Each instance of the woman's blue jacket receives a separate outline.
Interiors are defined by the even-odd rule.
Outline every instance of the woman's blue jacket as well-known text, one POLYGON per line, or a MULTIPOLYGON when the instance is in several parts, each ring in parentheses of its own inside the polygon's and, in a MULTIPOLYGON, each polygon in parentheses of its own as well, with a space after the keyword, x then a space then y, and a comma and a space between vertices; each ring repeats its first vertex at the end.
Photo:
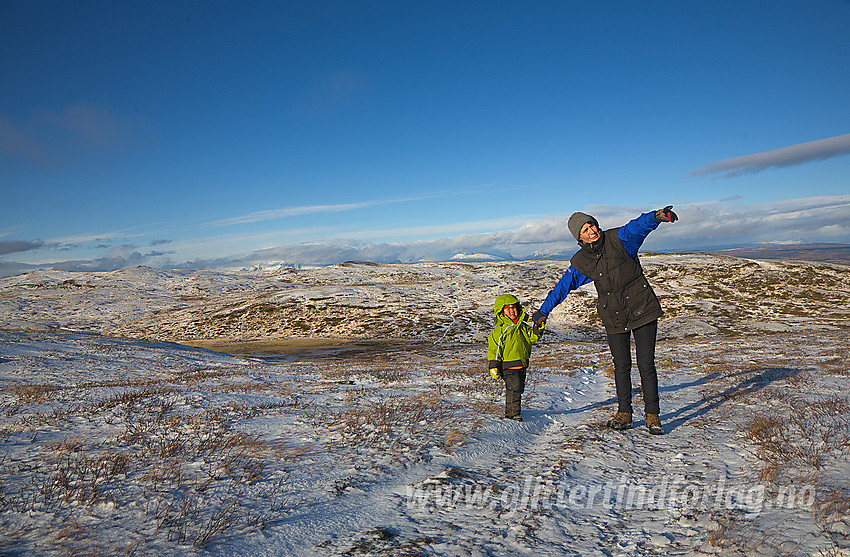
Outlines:
MULTIPOLYGON (((632 258, 636 258, 638 251, 649 233, 656 229, 660 223, 655 217, 655 212, 651 211, 642 214, 621 227, 604 232, 609 233, 615 230, 625 249, 632 258)), ((546 316, 565 299, 568 293, 592 281, 587 277, 570 265, 565 273, 548 295, 539 309, 540 313, 546 316)))

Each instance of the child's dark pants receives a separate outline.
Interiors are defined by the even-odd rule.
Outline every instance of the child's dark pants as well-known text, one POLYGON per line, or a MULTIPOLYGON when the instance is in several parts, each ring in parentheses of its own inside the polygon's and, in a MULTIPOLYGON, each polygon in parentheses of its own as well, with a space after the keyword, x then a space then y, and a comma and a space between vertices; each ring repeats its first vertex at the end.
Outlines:
POLYGON ((505 405, 505 417, 511 417, 519 416, 521 413, 521 397, 525 387, 527 366, 516 369, 505 369, 501 372, 506 386, 505 405))

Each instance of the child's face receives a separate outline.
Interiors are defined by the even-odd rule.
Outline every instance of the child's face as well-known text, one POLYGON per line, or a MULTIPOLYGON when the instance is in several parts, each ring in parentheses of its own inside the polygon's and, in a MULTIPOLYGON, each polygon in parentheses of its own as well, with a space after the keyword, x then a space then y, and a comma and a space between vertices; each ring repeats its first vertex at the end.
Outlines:
POLYGON ((514 303, 510 305, 505 305, 503 309, 503 313, 510 319, 515 322, 518 316, 518 307, 514 303))

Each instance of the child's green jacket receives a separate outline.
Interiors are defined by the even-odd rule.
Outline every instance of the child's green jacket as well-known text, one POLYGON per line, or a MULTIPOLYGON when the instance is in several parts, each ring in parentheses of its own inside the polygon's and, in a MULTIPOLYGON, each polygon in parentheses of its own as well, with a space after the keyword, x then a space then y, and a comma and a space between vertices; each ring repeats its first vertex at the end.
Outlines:
POLYGON ((495 320, 496 325, 493 331, 488 335, 488 368, 507 369, 515 367, 524 367, 528 365, 531 352, 531 345, 539 339, 541 334, 535 330, 529 322, 529 317, 515 296, 508 294, 497 296, 494 306, 495 320), (519 309, 518 322, 514 323, 502 313, 504 305, 517 304, 519 309))

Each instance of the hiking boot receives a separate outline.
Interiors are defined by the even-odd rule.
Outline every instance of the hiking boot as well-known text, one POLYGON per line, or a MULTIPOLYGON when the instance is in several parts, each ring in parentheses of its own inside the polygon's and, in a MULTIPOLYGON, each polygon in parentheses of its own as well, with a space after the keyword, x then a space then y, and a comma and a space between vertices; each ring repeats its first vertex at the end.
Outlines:
POLYGON ((523 422, 523 419, 521 415, 517 414, 518 415, 505 416, 505 418, 520 422, 523 422))
POLYGON ((647 413, 645 416, 646 425, 648 429, 650 434, 657 435, 661 435, 664 433, 658 414, 651 414, 647 413))
POLYGON ((624 430, 632 428, 632 414, 624 412, 617 412, 613 418, 607 422, 607 426, 613 429, 618 430, 624 430))

